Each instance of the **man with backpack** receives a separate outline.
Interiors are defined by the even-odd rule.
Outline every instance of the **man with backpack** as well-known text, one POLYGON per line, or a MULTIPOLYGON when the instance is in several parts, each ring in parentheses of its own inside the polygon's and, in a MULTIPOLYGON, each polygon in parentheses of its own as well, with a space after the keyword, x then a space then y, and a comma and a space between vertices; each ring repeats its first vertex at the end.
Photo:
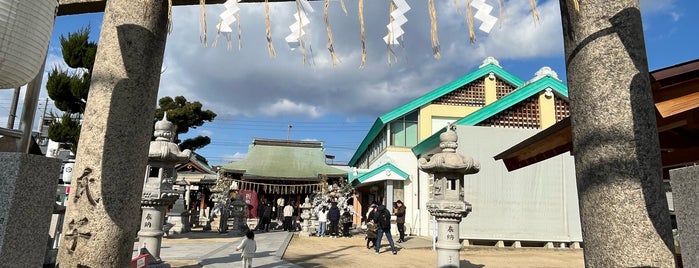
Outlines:
POLYGON ((384 205, 380 205, 377 210, 374 214, 375 218, 375 222, 376 222, 378 226, 377 235, 377 239, 375 245, 375 253, 379 255, 379 250, 381 246, 381 242, 383 234, 385 233, 390 245, 393 254, 396 256, 397 252, 391 233, 391 224, 390 219, 391 215, 389 210, 384 205))

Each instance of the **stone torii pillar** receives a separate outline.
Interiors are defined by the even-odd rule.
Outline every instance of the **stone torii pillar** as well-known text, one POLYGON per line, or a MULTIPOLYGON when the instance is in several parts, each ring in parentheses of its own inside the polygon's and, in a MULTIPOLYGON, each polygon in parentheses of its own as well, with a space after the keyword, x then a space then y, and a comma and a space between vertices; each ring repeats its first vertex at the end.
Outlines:
POLYGON ((440 147, 443 151, 433 155, 430 159, 420 158, 418 162, 419 168, 426 173, 434 174, 433 192, 434 196, 432 200, 428 201, 426 206, 431 215, 435 216, 438 224, 437 261, 437 268, 452 268, 460 266, 460 257, 459 252, 461 248, 459 241, 459 223, 471 210, 471 205, 464 201, 463 188, 464 175, 477 173, 480 169, 479 162, 469 157, 462 156, 456 152, 458 136, 454 131, 455 125, 449 125, 446 132, 440 134, 440 147))
MULTIPOLYGON (((128 0, 60 0, 59 15, 104 11, 104 15, 81 135, 63 230, 64 236, 58 255, 58 264, 62 267, 128 267, 130 261, 139 219, 140 196, 143 184, 143 171, 146 165, 153 117, 157 101, 157 95, 168 26, 168 1, 158 0, 132 1, 128 0)), ((223 0, 215 0, 206 3, 221 3, 223 0)), ((172 3, 192 2, 176 0, 172 3)))

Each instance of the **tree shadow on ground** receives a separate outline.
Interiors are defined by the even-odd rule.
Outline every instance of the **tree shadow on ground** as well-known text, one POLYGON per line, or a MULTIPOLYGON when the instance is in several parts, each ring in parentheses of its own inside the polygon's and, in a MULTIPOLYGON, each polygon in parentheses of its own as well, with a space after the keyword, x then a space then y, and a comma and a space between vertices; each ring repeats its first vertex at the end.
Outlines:
POLYGON ((305 255, 304 256, 300 258, 288 259, 284 258, 285 261, 297 264, 305 267, 309 267, 308 265, 314 264, 312 261, 316 259, 321 257, 326 259, 331 258, 329 259, 340 257, 338 256, 334 256, 329 254, 339 252, 352 248, 357 246, 346 246, 334 250, 319 252, 317 254, 305 255))
POLYGON ((460 268, 482 268, 486 266, 484 265, 471 263, 470 261, 461 259, 463 260, 460 260, 460 268))

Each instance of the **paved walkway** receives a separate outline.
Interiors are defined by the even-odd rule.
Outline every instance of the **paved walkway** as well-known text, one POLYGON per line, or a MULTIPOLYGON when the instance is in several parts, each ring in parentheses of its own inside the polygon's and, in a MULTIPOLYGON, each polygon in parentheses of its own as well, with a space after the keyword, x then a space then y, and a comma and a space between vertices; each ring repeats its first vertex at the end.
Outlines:
MULTIPOLYGON (((195 230, 192 232, 172 236, 169 238, 163 238, 160 255, 161 259, 167 262, 173 267, 185 267, 189 268, 200 267, 212 268, 233 267, 230 265, 241 262, 241 256, 239 251, 235 251, 235 247, 238 246, 243 236, 235 236, 231 233, 227 234, 219 234, 214 231, 208 231, 204 232, 195 230)), ((292 237, 293 233, 281 231, 272 231, 274 232, 258 233, 255 234, 255 239, 257 243, 257 254, 253 261, 254 267, 284 267, 291 268, 300 266, 281 260, 281 258, 292 237)), ((138 255, 138 241, 134 246, 134 256, 138 255)))
MULTIPOLYGON (((192 232, 172 236, 168 238, 163 238, 160 255, 161 259, 173 267, 188 268, 196 268, 200 267, 213 268, 233 267, 240 264, 241 259, 240 252, 234 250, 238 246, 243 237, 242 235, 222 234, 212 231, 193 230, 192 232)), ((299 234, 282 231, 272 231, 270 232, 256 232, 255 237, 257 244, 257 254, 253 261, 254 267, 269 268, 273 267, 290 268, 301 267, 295 264, 287 262, 281 259, 293 236, 299 234)), ((404 248, 432 248, 431 240, 426 237, 409 237, 405 243, 395 245, 404 248)), ((137 241, 134 246, 133 257, 137 256, 139 244, 137 241)))

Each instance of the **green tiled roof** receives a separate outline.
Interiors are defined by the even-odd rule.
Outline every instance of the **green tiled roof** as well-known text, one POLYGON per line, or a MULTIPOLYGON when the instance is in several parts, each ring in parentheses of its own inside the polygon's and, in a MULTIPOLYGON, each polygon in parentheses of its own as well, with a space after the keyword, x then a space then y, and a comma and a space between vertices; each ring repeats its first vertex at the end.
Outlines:
POLYGON ((241 161, 231 163, 221 166, 224 171, 238 173, 242 173, 244 178, 273 179, 308 180, 319 180, 319 175, 327 175, 333 177, 343 177, 347 176, 347 172, 330 166, 325 163, 325 153, 321 142, 313 141, 294 141, 282 140, 254 139, 249 148, 246 158, 241 161))
POLYGON ((385 164, 372 170, 352 179, 349 181, 352 186, 355 187, 360 184, 379 174, 380 174, 389 170, 404 179, 404 180, 409 178, 408 174, 390 163, 385 164))
MULTIPOLYGON (((536 94, 550 87, 554 93, 564 97, 568 99, 568 93, 567 86, 557 79, 547 75, 533 82, 528 83, 517 89, 511 93, 500 99, 455 122, 454 125, 464 125, 473 126, 503 111, 536 94)), ((435 133, 412 148, 413 153, 417 156, 430 149, 439 145, 439 135, 446 131, 446 126, 439 131, 435 133)))
POLYGON ((499 78, 504 80, 515 87, 519 87, 524 83, 522 80, 506 71, 494 63, 490 63, 458 79, 432 91, 394 110, 383 115, 377 119, 349 162, 348 166, 355 166, 363 153, 367 150, 369 145, 379 134, 386 124, 419 108, 430 103, 436 99, 457 89, 462 86, 472 82, 475 80, 485 76, 492 72, 499 78))

